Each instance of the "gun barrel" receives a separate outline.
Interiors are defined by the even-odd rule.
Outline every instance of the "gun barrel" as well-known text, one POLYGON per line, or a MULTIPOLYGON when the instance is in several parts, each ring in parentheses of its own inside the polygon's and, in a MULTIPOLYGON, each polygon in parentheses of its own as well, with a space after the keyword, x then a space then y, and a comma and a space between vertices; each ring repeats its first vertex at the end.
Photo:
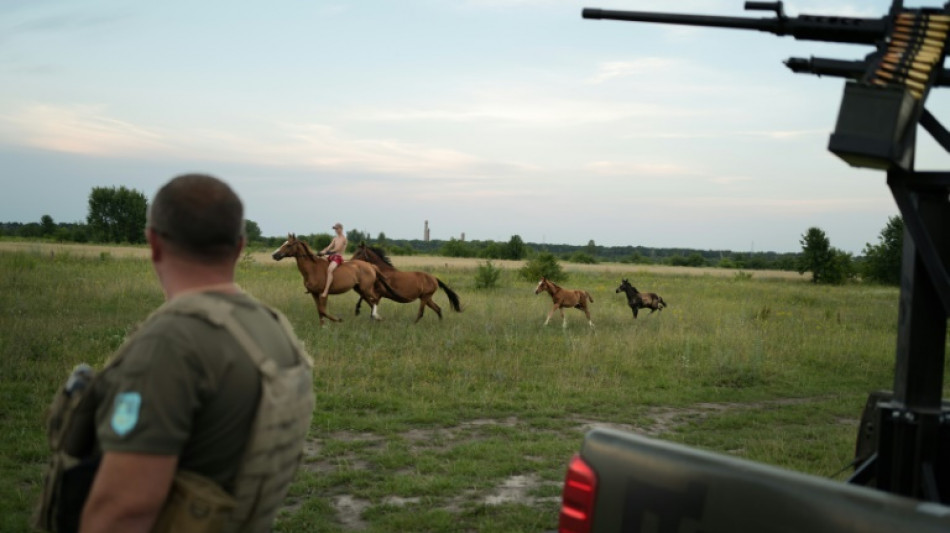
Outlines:
MULTIPOLYGON (((808 73, 820 76, 830 76, 860 80, 866 73, 869 64, 868 60, 857 60, 853 61, 822 58, 817 57, 805 58, 792 57, 785 61, 785 65, 795 73, 808 73)), ((950 71, 940 71, 935 76, 933 80, 933 86, 945 87, 950 86, 950 71)))
MULTIPOLYGON (((775 34, 781 36, 790 35, 798 39, 860 44, 875 44, 885 36, 888 27, 886 17, 875 19, 805 15, 794 17, 753 18, 628 11, 606 10, 598 8, 583 8, 582 17, 586 19, 600 19, 710 27, 756 30, 775 34)), ((752 5, 758 9, 767 5, 752 5)))
POLYGON ((760 19, 739 17, 711 16, 683 14, 628 11, 608 10, 596 8, 583 8, 582 17, 586 19, 601 19, 637 22, 660 23, 697 26, 731 28, 736 29, 751 29, 776 33, 779 29, 779 19, 764 18, 760 19))

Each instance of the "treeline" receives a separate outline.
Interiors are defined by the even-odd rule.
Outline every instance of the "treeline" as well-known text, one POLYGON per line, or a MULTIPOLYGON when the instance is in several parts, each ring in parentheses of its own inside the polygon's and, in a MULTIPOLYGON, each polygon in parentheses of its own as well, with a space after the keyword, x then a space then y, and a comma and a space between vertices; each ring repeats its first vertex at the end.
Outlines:
MULTIPOLYGON (((889 284, 899 284, 903 230, 903 221, 898 217, 891 217, 880 234, 878 244, 867 243, 862 255, 857 257, 832 247, 829 239, 820 228, 809 228, 801 238, 802 253, 750 252, 734 252, 727 250, 701 250, 682 248, 653 248, 641 246, 599 246, 592 239, 585 245, 525 243, 519 235, 513 235, 507 242, 491 241, 391 239, 381 232, 374 238, 361 230, 350 230, 347 234, 351 254, 361 242, 384 248, 390 255, 411 255, 418 254, 487 259, 518 260, 532 259, 544 254, 556 261, 588 264, 606 262, 758 270, 766 269, 811 272, 813 282, 834 284, 858 279, 889 284)), ((97 187, 92 189, 88 201, 88 214, 85 222, 58 223, 46 214, 37 223, 0 222, 0 236, 52 240, 62 242, 143 243, 148 200, 142 192, 122 187, 97 187)), ((257 222, 245 220, 249 248, 276 248, 285 240, 285 236, 263 237, 257 222)), ((326 247, 332 238, 328 232, 297 236, 316 250, 326 247)))
MULTIPOLYGON (((347 234, 351 249, 361 242, 382 247, 391 255, 432 255, 469 258, 523 260, 542 252, 547 252, 566 262, 589 264, 604 262, 616 262, 631 264, 712 267, 753 270, 767 269, 780 270, 795 270, 798 264, 799 253, 753 252, 734 252, 727 250, 699 250, 683 248, 655 248, 640 246, 615 246, 526 243, 516 234, 507 242, 488 240, 462 241, 454 238, 449 240, 391 239, 382 234, 374 237, 358 230, 351 230, 347 234)), ((57 223, 48 215, 44 215, 40 222, 0 222, 0 236, 50 240, 58 242, 93 243, 121 243, 134 244, 143 242, 144 221, 132 225, 133 229, 120 232, 99 230, 94 226, 83 222, 57 223)), ((260 248, 277 248, 287 236, 262 237, 258 224, 248 219, 247 224, 249 246, 260 248)), ((326 233, 296 235, 317 251, 330 243, 331 235, 326 233)))
MULTIPOLYGON (((797 270, 801 253, 751 252, 735 252, 727 250, 699 250, 684 248, 655 248, 640 246, 600 246, 591 241, 586 245, 554 244, 524 242, 519 235, 514 235, 506 242, 487 240, 462 241, 454 238, 447 240, 391 239, 381 233, 374 238, 367 233, 352 229, 346 233, 351 252, 361 242, 382 247, 389 255, 430 255, 465 258, 522 260, 531 258, 540 253, 549 253, 559 260, 572 263, 591 264, 606 262, 616 262, 630 264, 711 267, 751 270, 797 270)), ((328 233, 296 235, 316 250, 327 246, 332 238, 328 233)), ((286 237, 268 237, 255 244, 275 248, 284 241, 286 237)))

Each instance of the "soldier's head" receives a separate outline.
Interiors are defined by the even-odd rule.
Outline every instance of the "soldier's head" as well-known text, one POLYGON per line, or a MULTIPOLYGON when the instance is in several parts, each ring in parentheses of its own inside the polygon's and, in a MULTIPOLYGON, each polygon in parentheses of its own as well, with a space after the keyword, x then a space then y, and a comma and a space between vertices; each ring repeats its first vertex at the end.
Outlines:
POLYGON ((162 240, 169 251, 193 260, 208 262, 232 262, 236 260, 244 244, 245 230, 242 201, 226 183, 212 176, 200 174, 186 174, 174 178, 159 189, 148 209, 147 231, 156 233, 162 240))

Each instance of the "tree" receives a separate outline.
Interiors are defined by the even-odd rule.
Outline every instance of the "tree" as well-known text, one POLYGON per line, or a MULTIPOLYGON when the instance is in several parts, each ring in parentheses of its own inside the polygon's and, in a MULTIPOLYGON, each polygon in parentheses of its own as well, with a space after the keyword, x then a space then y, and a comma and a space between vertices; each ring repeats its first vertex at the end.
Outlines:
POLYGON ((589 255, 593 257, 597 255, 598 251, 598 247, 593 239, 591 239, 586 246, 584 251, 589 255))
POLYGON ((245 230, 247 243, 258 242, 262 237, 262 232, 258 224, 254 221, 249 219, 245 219, 245 230))
POLYGON ((378 235, 377 239, 377 243, 381 245, 385 245, 387 240, 385 233, 381 231, 378 235))
POLYGON ((527 255, 527 247, 519 235, 513 235, 507 244, 504 251, 504 258, 514 260, 519 260, 524 259, 527 255))
POLYGON ((44 214, 41 218, 40 222, 42 234, 44 237, 48 237, 54 234, 57 228, 55 223, 52 217, 48 214, 44 214))
POLYGON ((802 253, 799 259, 798 272, 802 274, 807 271, 812 272, 812 283, 819 283, 840 284, 853 274, 850 254, 831 247, 830 241, 824 232, 815 226, 807 230, 800 241, 803 247, 802 253))
POLYGON ((888 219, 886 226, 881 230, 878 243, 874 245, 867 243, 863 251, 865 258, 863 273, 867 280, 884 284, 899 285, 900 281, 903 244, 904 224, 901 216, 893 216, 888 219))
POLYGON ((366 243, 371 241, 370 232, 353 229, 346 232, 346 236, 348 243, 346 252, 354 252, 360 243, 366 243))
POLYGON ((473 257, 477 254, 473 248, 463 241, 452 238, 450 240, 444 243, 440 250, 439 254, 448 257, 473 257))
POLYGON ((94 187, 89 195, 87 222, 93 239, 100 242, 116 242, 141 243, 145 241, 144 235, 147 207, 147 199, 143 193, 122 186, 118 188, 94 187))

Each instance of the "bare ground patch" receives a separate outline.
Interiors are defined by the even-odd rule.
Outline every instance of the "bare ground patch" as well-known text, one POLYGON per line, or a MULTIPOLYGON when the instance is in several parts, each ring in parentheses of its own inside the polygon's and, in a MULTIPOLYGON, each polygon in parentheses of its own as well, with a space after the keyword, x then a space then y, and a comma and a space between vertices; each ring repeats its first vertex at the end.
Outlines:
POLYGON ((650 421, 644 424, 630 424, 605 422, 583 419, 576 419, 580 424, 579 429, 586 432, 594 427, 609 427, 653 437, 659 437, 689 423, 702 420, 714 415, 730 411, 745 410, 755 410, 792 405, 806 404, 822 400, 822 398, 786 398, 769 401, 744 403, 698 403, 691 406, 678 408, 666 407, 649 407, 643 416, 650 421))
MULTIPOLYGON (((662 407, 648 407, 643 417, 647 422, 636 424, 625 424, 578 418, 570 419, 579 424, 576 429, 582 433, 596 426, 610 427, 654 437, 659 437, 684 425, 728 412, 750 410, 757 410, 822 401, 822 397, 812 398, 786 398, 759 402, 741 403, 699 403, 682 408, 662 407)), ((558 496, 538 497, 539 489, 559 485, 561 481, 546 481, 532 471, 507 477, 489 490, 468 490, 443 502, 440 507, 448 512, 459 513, 469 504, 489 505, 519 504, 530 506, 554 506, 559 500, 558 496)), ((415 452, 422 453, 436 449, 444 449, 483 438, 485 428, 494 427, 517 427, 523 424, 516 416, 502 419, 474 419, 451 427, 419 429, 415 428, 398 434, 415 452)), ((346 531, 360 531, 370 527, 362 516, 365 511, 377 505, 402 507, 421 504, 421 498, 388 495, 376 503, 347 494, 328 495, 339 522, 346 531)), ((325 439, 310 439, 305 447, 304 469, 316 472, 330 473, 342 467, 364 469, 374 468, 355 451, 332 457, 321 457, 322 452, 325 448, 325 439)), ((390 438, 370 433, 344 432, 331 433, 326 439, 363 444, 365 450, 381 446, 390 438)), ((291 501, 282 513, 293 514, 300 507, 301 501, 291 501)), ((536 462, 538 458, 524 457, 526 464, 536 462)))

